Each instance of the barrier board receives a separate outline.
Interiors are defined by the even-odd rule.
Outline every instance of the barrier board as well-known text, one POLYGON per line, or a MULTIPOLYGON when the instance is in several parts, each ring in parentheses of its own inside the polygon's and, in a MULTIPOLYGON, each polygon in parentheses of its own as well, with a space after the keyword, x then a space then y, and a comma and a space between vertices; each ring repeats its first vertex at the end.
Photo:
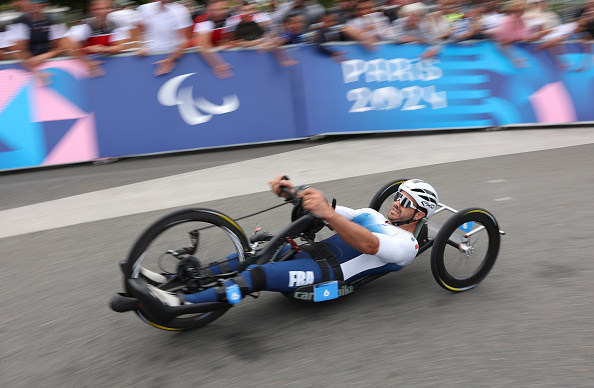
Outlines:
POLYGON ((52 74, 50 84, 41 85, 17 64, 0 64, 0 170, 78 162, 102 158, 167 152, 294 139, 318 134, 479 127, 535 123, 559 123, 594 121, 594 111, 591 107, 594 77, 592 66, 581 71, 582 64, 592 64, 592 58, 577 44, 564 44, 558 58, 570 66, 561 72, 550 51, 536 51, 534 45, 521 45, 514 48, 516 55, 527 60, 517 69, 492 42, 446 45, 436 59, 420 59, 425 47, 416 45, 380 45, 370 52, 355 44, 336 46, 335 50, 346 51, 344 62, 338 64, 312 46, 288 48, 289 53, 300 64, 282 68, 272 54, 253 51, 229 51, 220 53, 233 67, 234 77, 218 80, 196 52, 184 55, 172 73, 154 77, 155 62, 165 56, 138 57, 122 56, 104 58, 105 77, 90 79, 80 61, 70 59, 47 62, 43 67, 52 74))

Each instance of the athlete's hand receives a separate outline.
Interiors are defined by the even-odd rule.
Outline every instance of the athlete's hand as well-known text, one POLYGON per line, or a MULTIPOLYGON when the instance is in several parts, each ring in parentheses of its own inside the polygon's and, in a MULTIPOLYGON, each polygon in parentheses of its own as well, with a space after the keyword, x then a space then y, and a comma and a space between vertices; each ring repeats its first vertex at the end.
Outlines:
POLYGON ((273 192, 279 196, 286 197, 284 198, 290 199, 290 196, 286 193, 282 191, 282 186, 294 193, 293 184, 287 179, 285 175, 279 175, 272 180, 268 182, 270 187, 273 192))
POLYGON ((302 192, 302 205, 304 209, 309 211, 315 215, 320 218, 325 219, 330 216, 334 213, 334 209, 324 196, 322 191, 309 187, 302 192))

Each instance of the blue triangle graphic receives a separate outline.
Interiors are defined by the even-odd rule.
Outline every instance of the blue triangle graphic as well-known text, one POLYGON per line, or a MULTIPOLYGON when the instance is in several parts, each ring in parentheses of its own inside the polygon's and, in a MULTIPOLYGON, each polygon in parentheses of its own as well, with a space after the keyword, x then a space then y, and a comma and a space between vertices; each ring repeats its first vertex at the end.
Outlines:
POLYGON ((51 82, 48 86, 50 87, 70 101, 70 102, 78 107, 83 111, 87 113, 91 113, 91 105, 88 97, 84 91, 85 84, 79 80, 77 80, 69 73, 61 69, 55 68, 48 68, 47 71, 52 74, 51 78, 51 82))
POLYGON ((78 119, 69 119, 65 120, 50 121, 43 122, 43 126, 45 137, 46 154, 49 154, 52 150, 60 141, 78 119))
POLYGON ((0 140, 0 153, 4 152, 8 152, 13 151, 13 149, 9 147, 9 146, 5 144, 0 140))
POLYGON ((29 102, 32 91, 32 84, 24 88, 0 114, 0 141, 11 149, 0 153, 0 170, 27 167, 40 165, 43 161, 45 157, 43 141, 43 130, 40 123, 32 122, 29 106, 29 102))

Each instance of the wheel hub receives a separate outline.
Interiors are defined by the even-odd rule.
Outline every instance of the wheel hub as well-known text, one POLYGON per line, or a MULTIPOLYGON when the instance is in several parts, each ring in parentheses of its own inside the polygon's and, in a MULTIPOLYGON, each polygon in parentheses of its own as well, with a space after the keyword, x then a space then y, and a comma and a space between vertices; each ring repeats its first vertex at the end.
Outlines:
POLYGON ((461 244, 460 243, 459 250, 460 252, 464 253, 467 257, 471 257, 474 253, 474 248, 471 246, 469 246, 465 243, 461 244))

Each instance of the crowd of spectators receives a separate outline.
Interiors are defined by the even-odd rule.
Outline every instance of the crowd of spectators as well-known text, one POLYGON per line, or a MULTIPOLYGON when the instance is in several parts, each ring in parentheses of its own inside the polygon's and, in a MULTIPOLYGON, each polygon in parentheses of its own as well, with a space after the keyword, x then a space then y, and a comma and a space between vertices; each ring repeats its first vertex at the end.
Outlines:
MULTIPOLYGON (((173 1, 159 0, 137 6, 129 0, 90 0, 87 18, 68 25, 58 21, 45 11, 49 5, 49 0, 12 0, 11 4, 18 17, 0 26, 0 59, 18 59, 25 69, 37 74, 42 81, 47 81, 43 72, 37 70, 44 61, 59 55, 72 56, 85 63, 92 77, 103 75, 100 56, 130 51, 142 56, 157 53, 167 53, 166 58, 155 63, 154 75, 167 74, 176 66, 176 61, 193 47, 219 78, 233 77, 232 66, 218 53, 220 49, 253 48, 263 53, 271 52, 283 67, 297 63, 284 46, 303 43, 316 44, 321 53, 340 63, 348 57, 339 45, 323 45, 328 42, 357 41, 370 51, 375 50, 379 41, 400 44, 416 43, 425 45, 424 58, 437 57, 445 43, 487 39, 495 41, 502 52, 517 67, 530 66, 513 43, 534 42, 538 50, 549 50, 561 69, 568 67, 561 59, 564 49, 562 43, 570 38, 582 41, 585 54, 590 52, 590 41, 594 36, 594 0, 589 0, 576 11, 572 18, 564 23, 546 0, 485 0, 472 3, 449 0, 439 0, 431 4, 414 0, 337 0, 327 9, 318 2, 309 0, 259 1, 210 0, 205 4, 198 4, 193 0, 173 1)), ((590 67, 591 55, 585 55, 579 69, 590 67)))

